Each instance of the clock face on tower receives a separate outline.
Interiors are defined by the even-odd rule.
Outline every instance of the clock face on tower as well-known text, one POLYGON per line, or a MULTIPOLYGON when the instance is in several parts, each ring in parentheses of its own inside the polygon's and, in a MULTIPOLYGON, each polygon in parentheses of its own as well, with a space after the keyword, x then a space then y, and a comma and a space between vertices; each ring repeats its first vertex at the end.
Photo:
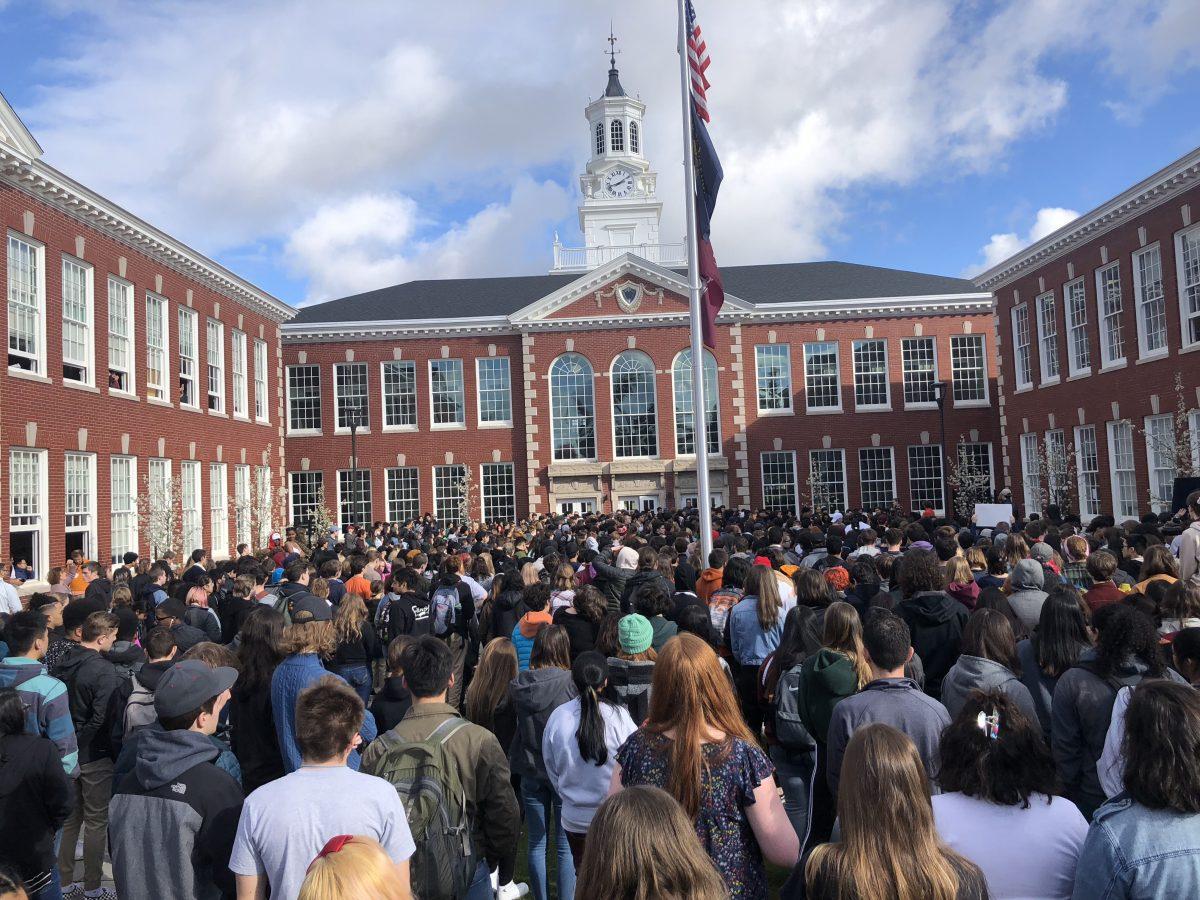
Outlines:
POLYGON ((604 189, 609 196, 620 198, 629 196, 634 188, 634 177, 632 173, 624 169, 614 169, 604 177, 604 189))

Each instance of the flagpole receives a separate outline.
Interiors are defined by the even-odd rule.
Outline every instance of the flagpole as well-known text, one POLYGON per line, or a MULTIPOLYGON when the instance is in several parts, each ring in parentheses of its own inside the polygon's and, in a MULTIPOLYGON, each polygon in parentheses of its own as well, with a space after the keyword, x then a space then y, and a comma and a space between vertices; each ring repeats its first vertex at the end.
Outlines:
POLYGON ((701 567, 707 565, 712 546, 712 524, 709 482, 704 374, 704 352, 701 329, 702 315, 696 215, 695 166, 691 121, 692 107, 687 39, 686 0, 678 0, 678 48, 680 67, 682 120, 685 176, 684 187, 687 229, 686 238, 688 265, 693 411, 696 456, 697 506, 700 516, 701 567))

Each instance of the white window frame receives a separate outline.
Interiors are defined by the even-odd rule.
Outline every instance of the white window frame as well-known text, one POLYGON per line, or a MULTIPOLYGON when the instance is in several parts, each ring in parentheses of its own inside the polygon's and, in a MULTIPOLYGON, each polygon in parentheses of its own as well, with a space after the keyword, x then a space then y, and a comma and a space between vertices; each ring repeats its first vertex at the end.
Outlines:
POLYGON ((234 328, 231 332, 231 348, 232 410, 234 418, 249 419, 248 402, 249 398, 247 374, 248 358, 248 341, 246 333, 234 328))
POLYGON ((421 517, 420 496, 420 470, 415 466, 385 468, 385 497, 387 521, 391 523, 400 523, 421 517), (411 487, 411 491, 404 490, 411 487))
MULTIPOLYGON (((172 459, 152 457, 147 460, 147 479, 146 486, 147 496, 158 502, 165 503, 168 509, 172 510, 173 518, 175 505, 172 459)), ((157 546, 153 543, 155 529, 151 529, 151 534, 148 535, 149 550, 153 559, 158 560, 167 550, 172 549, 181 552, 180 548, 157 546)))
POLYGON ((1186 348, 1200 347, 1200 225, 1193 225, 1178 232, 1174 236, 1175 243, 1176 283, 1181 329, 1181 347, 1186 348), (1190 291, 1195 298, 1195 310, 1191 311, 1190 291), (1193 330, 1196 336, 1192 338, 1193 330))
POLYGON ((234 541, 236 545, 244 543, 253 546, 252 523, 252 497, 253 499, 251 468, 248 464, 234 464, 233 469, 233 479, 234 541))
POLYGON ((1086 295, 1086 278, 1081 276, 1063 284, 1063 292, 1064 320, 1067 332, 1068 376, 1075 377, 1090 374, 1092 354, 1088 326, 1088 303, 1086 295), (1086 354, 1086 362, 1080 359, 1079 346, 1086 354), (1077 310, 1082 316, 1082 320, 1076 314, 1077 310), (1082 341, 1077 341, 1077 337, 1081 337, 1082 341))
MULTIPOLYGON (((910 335, 902 338, 900 343, 902 372, 901 391, 904 409, 909 410, 936 409, 937 405, 936 398, 928 401, 908 401, 905 387, 910 373, 916 374, 922 371, 907 365, 908 360, 904 350, 910 342, 927 342, 932 350, 932 368, 930 384, 935 385, 939 380, 940 362, 938 344, 935 337, 931 335, 910 335)), ((933 391, 936 397, 936 387, 933 391)))
POLYGON ((308 524, 308 516, 307 511, 312 509, 323 496, 324 492, 324 473, 318 469, 311 471, 294 471, 288 473, 288 509, 291 523, 298 531, 306 529, 308 524), (306 496, 302 498, 306 501, 304 507, 298 507, 298 492, 296 488, 298 478, 305 483, 306 491, 309 485, 313 486, 311 499, 306 496))
POLYGON ((551 461, 594 461, 598 458, 599 448, 596 426, 596 408, 595 371, 591 361, 581 353, 570 351, 556 357, 549 366, 547 374, 550 413, 551 461), (587 456, 573 456, 560 453, 560 443, 559 436, 564 424, 570 424, 572 431, 590 430, 593 453, 587 456), (586 393, 588 404, 587 414, 582 416, 570 412, 566 415, 559 414, 571 408, 567 401, 574 397, 577 401, 579 393, 586 393), (578 373, 562 371, 574 365, 586 370, 578 373), (571 396, 560 396, 564 391, 571 396), (585 426, 581 429, 575 427, 580 424, 585 426))
POLYGON ((1035 512, 1041 514, 1042 486, 1043 474, 1041 470, 1040 441, 1037 433, 1027 432, 1020 435, 1020 451, 1022 474, 1023 499, 1026 515, 1035 512))
POLYGON ((109 477, 110 481, 110 552, 114 562, 122 556, 124 552, 137 552, 139 543, 139 519, 137 507, 138 485, 138 460, 136 456, 114 455, 110 457, 109 477), (117 469, 128 463, 128 482, 129 488, 127 496, 117 490, 117 469), (117 535, 122 532, 130 539, 124 543, 118 543, 117 535))
MULTIPOLYGON (((686 348, 675 355, 671 367, 672 402, 675 448, 677 457, 692 458, 696 456, 696 420, 694 414, 694 402, 690 348, 686 348), (691 452, 682 449, 689 429, 687 423, 689 417, 691 421, 691 452)), ((703 354, 704 400, 707 408, 711 403, 714 414, 710 420, 706 417, 706 438, 709 444, 709 455, 721 455, 721 431, 719 371, 715 358, 708 349, 704 347, 703 354)))
POLYGON ((1200 471, 1200 409, 1189 412, 1188 423, 1191 447, 1192 464, 1193 470, 1200 471))
POLYGON ((754 349, 755 357, 755 390, 757 415, 760 417, 786 415, 794 415, 792 366, 790 348, 790 344, 769 343, 761 345, 755 345, 754 349), (773 354, 782 348, 786 388, 783 395, 787 405, 775 408, 762 406, 761 400, 762 360, 763 350, 773 354))
POLYGON ((269 380, 269 360, 267 344, 264 340, 255 339, 253 343, 254 359, 254 411, 255 421, 266 424, 270 422, 270 404, 268 386, 269 380))
POLYGON ((203 501, 201 465, 199 461, 185 460, 180 462, 181 490, 181 503, 183 554, 185 556, 204 546, 202 506, 203 501), (189 495, 194 503, 194 507, 189 506, 189 495))
POLYGON ((512 462, 491 462, 480 464, 480 496, 482 520, 489 523, 498 522, 516 522, 516 480, 515 467, 512 462), (508 482, 511 487, 511 493, 503 494, 493 491, 489 496, 489 482, 497 475, 501 475, 506 471, 508 482), (489 504, 494 506, 501 503, 511 507, 511 516, 497 515, 494 519, 488 515, 489 504))
POLYGON ((285 412, 287 436, 320 436, 323 431, 323 398, 321 368, 318 364, 312 363, 288 365, 284 373, 286 407, 285 412), (291 373, 296 369, 314 370, 316 374, 316 419, 318 424, 317 428, 293 428, 292 383, 291 373))
POLYGON ((135 303, 136 292, 133 284, 110 274, 107 278, 108 316, 108 347, 109 393, 125 396, 136 396, 136 365, 137 353, 135 303), (119 306, 124 306, 124 325, 126 332, 123 336, 113 330, 113 312, 119 306), (113 365, 114 350, 119 353, 119 343, 124 342, 125 363, 123 367, 113 365), (113 375, 118 372, 123 373, 125 377, 125 388, 112 387, 113 375))
POLYGON ((8 482, 5 486, 9 497, 10 516, 9 521, 9 540, 5 549, 12 555, 12 534, 29 533, 34 535, 34 550, 29 561, 34 568, 35 574, 39 579, 45 578, 49 565, 49 491, 48 450, 25 447, 11 447, 9 454, 8 482), (18 513, 15 470, 18 457, 32 461, 36 468, 33 501, 37 503, 18 513), (16 524, 16 518, 28 518, 36 521, 16 524))
POLYGON ((1175 437, 1175 416, 1171 413, 1146 416, 1143 423, 1143 434, 1145 438, 1150 507, 1153 512, 1160 513, 1168 510, 1173 492, 1174 479, 1177 475, 1175 437), (1170 447, 1161 447, 1154 437, 1155 430, 1165 424, 1170 443, 1170 447), (1161 481, 1156 485, 1162 473, 1168 473, 1165 486, 1161 481), (1164 460, 1161 450, 1168 450, 1164 460), (1161 499, 1155 500, 1155 495, 1161 499))
POLYGON ((460 463, 432 466, 433 492, 433 509, 435 518, 440 522, 452 521, 458 522, 460 510, 459 506, 460 498, 456 497, 442 496, 439 492, 439 471, 452 469, 462 473, 462 477, 466 476, 467 469, 466 465, 460 463), (453 502, 452 518, 443 515, 442 506, 443 502, 453 502))
POLYGON ((840 468, 841 477, 840 504, 835 507, 835 511, 845 511, 849 506, 848 493, 848 478, 846 467, 845 450, 840 448, 809 449, 809 459, 810 487, 812 487, 814 496, 810 497, 813 507, 818 507, 815 486, 815 461, 818 456, 829 454, 836 454, 837 464, 840 468))
POLYGON ((465 367, 461 358, 440 358, 428 360, 427 370, 430 417, 430 424, 431 430, 461 430, 466 428, 466 400, 465 367), (437 422, 438 409, 435 399, 435 386, 434 369, 443 364, 453 364, 457 363, 459 385, 457 391, 458 399, 459 417, 456 421, 437 422))
POLYGON ((785 458, 790 459, 792 475, 790 486, 792 505, 791 513, 799 516, 799 490, 797 456, 796 451, 773 451, 760 452, 760 486, 762 494, 762 505, 764 509, 781 509, 781 507, 768 505, 767 496, 766 470, 768 461, 767 457, 779 456, 781 460, 785 458))
MULTIPOLYGON (((940 506, 934 506, 934 514, 940 516, 945 515, 947 492, 944 449, 941 444, 908 445, 906 456, 908 466, 909 488, 909 509, 914 512, 923 511, 924 506, 917 510, 914 503, 915 493, 913 486, 916 479, 913 474, 913 450, 924 452, 934 451, 934 457, 937 462, 937 466, 940 500, 940 506)), ((922 476, 927 480, 929 476, 922 476)))
POLYGON ((1139 360, 1158 358, 1169 354, 1169 341, 1167 303, 1165 289, 1164 268, 1160 243, 1156 241, 1132 253, 1131 263, 1138 338, 1139 360), (1147 314, 1150 303, 1161 303, 1161 347, 1149 348, 1149 334, 1147 314), (1143 280, 1141 261, 1153 254, 1157 261, 1158 279, 1157 285, 1158 297, 1147 296, 1147 286, 1143 280))
POLYGON ((180 391, 180 406, 188 409, 199 410, 201 406, 199 400, 199 327, 198 314, 195 310, 185 307, 178 307, 178 343, 180 391), (182 383, 186 378, 191 384, 191 402, 185 400, 182 383), (190 363, 190 373, 185 373, 185 363, 190 363), (185 330, 190 336, 190 341, 186 342, 184 338, 185 330), (186 349, 190 342, 190 350, 186 349))
POLYGON ((1098 516, 1101 512, 1100 493, 1098 441, 1095 425, 1080 425, 1074 427, 1074 435, 1079 513, 1086 525, 1087 518, 1098 516))
POLYGON ((890 366, 887 339, 872 337, 852 341, 852 366, 853 372, 854 406, 855 412, 870 412, 891 411, 890 366), (879 373, 860 371, 858 353, 860 346, 865 344, 875 344, 882 345, 883 351, 883 372, 884 402, 880 404, 860 404, 858 393, 860 377, 867 375, 875 376, 879 373))
POLYGON ((64 454, 64 532, 81 534, 85 535, 84 548, 85 558, 90 559, 96 558, 98 532, 96 511, 98 494, 96 476, 96 453, 70 451, 64 454), (77 466, 81 464, 85 483, 83 491, 72 491, 71 476, 70 471, 73 464, 77 466), (72 493, 77 499, 82 498, 85 508, 72 511, 71 506, 72 493), (83 524, 70 524, 67 518, 72 515, 87 517, 83 524))
POLYGON ((260 465, 254 467, 253 475, 256 486, 256 493, 252 493, 252 503, 258 515, 258 521, 250 523, 255 532, 252 536, 252 546, 264 547, 268 542, 271 531, 279 527, 276 521, 277 510, 274 505, 274 493, 275 489, 273 471, 270 465, 260 465))
POLYGON ((622 351, 613 358, 609 371, 609 385, 610 439, 614 459, 626 460, 631 459, 658 459, 661 454, 660 431, 660 405, 658 401, 658 392, 657 371, 652 358, 645 351, 634 348, 622 351), (638 377, 649 376, 648 393, 653 399, 653 454, 634 454, 627 451, 631 449, 641 449, 619 439, 618 434, 618 419, 629 418, 631 414, 618 412, 615 388, 619 377, 626 373, 617 373, 617 366, 624 360, 637 360, 640 367, 638 377))
POLYGON ((1101 372, 1125 366, 1128 356, 1128 338, 1124 324, 1125 309, 1123 287, 1120 275, 1120 261, 1116 260, 1095 270, 1099 336, 1100 334, 1101 372), (1116 271, 1117 297, 1121 304, 1115 320, 1120 332, 1121 352, 1120 357, 1110 356, 1109 342, 1112 332, 1111 324, 1105 313, 1106 291, 1106 274, 1116 271))
POLYGON ((950 358, 951 374, 950 397, 954 408, 974 408, 987 407, 991 406, 988 366, 988 355, 986 335, 980 334, 961 334, 950 336, 950 358), (955 397, 956 387, 959 381, 959 372, 967 370, 955 367, 955 355, 954 350, 956 342, 978 342, 979 348, 979 367, 983 389, 983 396, 979 398, 960 400, 955 397))
POLYGON ((148 291, 145 296, 147 356, 147 369, 145 383, 147 402, 171 405, 171 382, 175 369, 170 363, 170 301, 164 296, 148 291), (151 337, 154 330, 151 326, 152 307, 157 307, 162 340, 161 348, 154 347, 151 343, 151 337), (151 360, 156 355, 160 356, 161 384, 157 385, 153 383, 151 376, 152 371, 151 360))
POLYGON ((64 385, 95 387, 95 309, 94 270, 93 266, 73 256, 63 254, 62 258, 60 290, 62 297, 62 376, 64 385), (82 320, 78 319, 68 320, 67 314, 68 301, 67 296, 68 272, 69 268, 77 269, 81 277, 83 312, 82 320), (83 330, 83 351, 79 358, 67 358, 67 328, 69 320, 83 330), (68 364, 80 368, 83 378, 68 378, 66 372, 68 364))
POLYGON ((1133 425, 1127 420, 1107 422, 1109 459, 1111 478, 1112 504, 1112 513, 1118 525, 1125 521, 1138 519, 1139 515, 1137 498, 1136 469, 1136 456, 1133 446, 1133 425), (1119 437, 1128 439, 1128 469, 1118 466, 1125 454, 1118 449, 1119 437), (1120 475, 1128 471, 1130 477, 1129 498, 1123 497, 1120 475))
POLYGON ((33 368, 25 369, 20 366, 8 365, 9 372, 20 377, 30 377, 45 379, 47 375, 46 324, 47 313, 45 245, 22 234, 9 230, 7 234, 7 326, 9 334, 8 354, 29 360, 33 368), (36 345, 33 353, 22 351, 14 352, 12 345, 14 296, 30 292, 19 290, 15 280, 19 269, 13 262, 14 245, 22 245, 30 251, 33 267, 30 274, 35 283, 27 286, 33 294, 34 307, 20 303, 35 317, 31 337, 36 345))
POLYGON ((367 362, 352 361, 332 364, 332 381, 334 405, 334 434, 347 435, 352 431, 349 425, 341 425, 341 414, 344 397, 339 388, 339 373, 344 369, 362 373, 363 383, 359 408, 361 415, 356 429, 359 434, 370 434, 369 372, 370 368, 367 362))
POLYGON ((1018 304, 1011 311, 1011 323, 1013 348, 1014 380, 1017 392, 1033 388, 1033 378, 1031 340, 1032 339, 1029 316, 1029 308, 1027 304, 1018 304), (1024 343, 1021 339, 1022 330, 1024 334, 1024 343))
POLYGON ((222 560, 229 557, 229 505, 227 464, 223 462, 214 462, 209 464, 209 487, 211 555, 214 560, 222 560))
POLYGON ((898 498, 894 447, 888 446, 886 447, 874 447, 860 448, 858 452, 859 462, 859 472, 860 502, 864 509, 873 509, 877 506, 888 509, 898 498), (890 471, 890 495, 886 504, 867 503, 867 499, 864 492, 864 485, 869 484, 876 485, 882 482, 877 478, 867 478, 865 474, 864 454, 885 453, 890 471))
MULTIPOLYGON (((823 341, 807 342, 803 345, 805 381, 805 413, 811 415, 836 414, 843 412, 843 405, 840 360, 840 342, 836 340, 827 340, 823 341), (813 406, 812 399, 811 380, 828 378, 823 374, 814 374, 809 371, 810 355, 810 348, 827 348, 832 346, 834 359, 835 377, 834 389, 837 403, 833 405, 813 406)), ((827 355, 828 349, 821 349, 820 354, 827 355)))
POLYGON ((360 467, 356 469, 340 469, 336 471, 337 487, 337 501, 336 514, 338 524, 344 528, 347 524, 358 523, 363 527, 369 527, 373 520, 373 484, 372 473, 369 468, 360 467), (344 497, 343 476, 345 476, 352 494, 349 498, 344 497), (350 517, 343 512, 343 505, 346 501, 350 503, 350 517), (358 483, 353 483, 356 478, 358 483))
POLYGON ((226 386, 225 375, 226 371, 224 339, 224 323, 216 319, 209 318, 206 322, 206 387, 207 409, 212 415, 226 415, 226 386))
POLYGON ((1040 383, 1043 386, 1059 383, 1061 376, 1061 360, 1058 347, 1057 310, 1056 298, 1053 291, 1048 291, 1035 297, 1040 383))
MULTIPOLYGON (((476 357, 476 392, 477 426, 482 429, 493 428, 511 428, 513 423, 512 370, 510 356, 476 357), (482 370, 485 363, 493 363, 503 361, 505 371, 507 378, 507 386, 506 390, 507 398, 508 415, 506 419, 485 420, 484 415, 484 378, 482 370)), ((500 389, 490 389, 496 391, 500 389)))
POLYGON ((1044 436, 1045 456, 1047 463, 1052 463, 1056 460, 1061 461, 1062 469, 1052 469, 1048 467, 1044 474, 1046 489, 1047 505, 1063 505, 1061 500, 1055 499, 1066 495, 1068 487, 1068 451, 1064 429, 1053 429, 1047 431, 1044 436))
MULTIPOLYGON (((415 360, 383 360, 380 364, 380 379, 382 427, 382 432, 416 432, 419 427, 419 408, 416 364, 415 360), (412 380, 411 389, 408 393, 412 402, 412 412, 411 423, 391 424, 388 418, 388 374, 389 368, 407 369, 411 372, 412 380)), ((405 392, 397 392, 396 397, 405 397, 405 392)))

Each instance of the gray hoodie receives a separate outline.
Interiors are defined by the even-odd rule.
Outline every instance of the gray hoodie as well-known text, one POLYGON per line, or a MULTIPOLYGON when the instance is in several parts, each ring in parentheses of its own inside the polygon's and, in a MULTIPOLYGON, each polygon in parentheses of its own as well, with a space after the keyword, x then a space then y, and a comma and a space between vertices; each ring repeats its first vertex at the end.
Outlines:
POLYGON ((1032 723, 1039 723, 1038 711, 1029 690, 1012 671, 1000 663, 985 658, 963 654, 958 659, 942 683, 941 700, 952 718, 957 716, 972 691, 977 690, 987 691, 998 690, 1009 696, 1021 709, 1032 723))
POLYGON ((550 715, 556 708, 577 696, 571 671, 550 667, 523 671, 510 683, 509 692, 517 718, 517 727, 509 753, 511 770, 522 777, 546 780, 547 776, 542 751, 543 736, 550 715))
POLYGON ((1048 594, 1043 590, 1044 582, 1044 572, 1040 563, 1032 559, 1024 559, 1017 563, 1009 577, 1009 585, 1012 592, 1009 596, 1010 605, 1027 630, 1032 633, 1037 627, 1042 606, 1048 594))

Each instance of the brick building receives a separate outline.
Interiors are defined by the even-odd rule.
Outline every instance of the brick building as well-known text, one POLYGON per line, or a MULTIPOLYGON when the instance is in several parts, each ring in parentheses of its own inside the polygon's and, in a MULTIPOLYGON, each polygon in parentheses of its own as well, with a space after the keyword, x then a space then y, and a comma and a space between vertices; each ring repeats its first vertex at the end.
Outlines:
POLYGON ((1200 344, 1200 152, 1194 151, 978 277, 978 286, 994 292, 1001 361, 999 421, 1004 477, 1027 510, 1058 500, 1078 509, 1085 516, 1111 511, 1119 521, 1168 507, 1175 475, 1200 472, 1200 411, 1200 344))
POLYGON ((0 500, 8 511, 0 527, 5 557, 26 557, 40 576, 75 548, 104 562, 128 550, 151 551, 156 507, 174 510, 186 549, 207 546, 219 558, 271 518, 266 509, 281 499, 283 448, 279 328, 295 311, 231 272, 43 162, 39 145, 0 95, 0 225, 5 231, 6 252, 0 255, 0 282, 6 284, 8 365, 0 377, 0 453, 4 458, 0 500))

